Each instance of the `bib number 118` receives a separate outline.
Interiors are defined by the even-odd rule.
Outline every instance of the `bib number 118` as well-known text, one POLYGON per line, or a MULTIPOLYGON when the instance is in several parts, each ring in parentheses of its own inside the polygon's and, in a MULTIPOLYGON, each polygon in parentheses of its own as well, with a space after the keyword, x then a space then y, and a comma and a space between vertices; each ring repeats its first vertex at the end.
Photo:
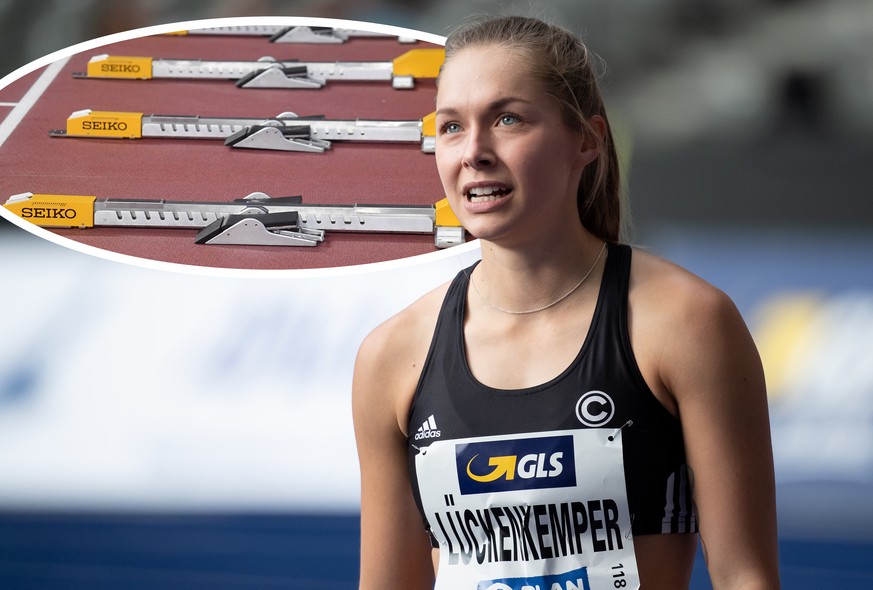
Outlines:
POLYGON ((613 577, 614 579, 613 584, 616 589, 623 588, 627 587, 627 581, 625 578, 625 574, 623 570, 624 566, 620 563, 611 568, 613 571, 613 577))

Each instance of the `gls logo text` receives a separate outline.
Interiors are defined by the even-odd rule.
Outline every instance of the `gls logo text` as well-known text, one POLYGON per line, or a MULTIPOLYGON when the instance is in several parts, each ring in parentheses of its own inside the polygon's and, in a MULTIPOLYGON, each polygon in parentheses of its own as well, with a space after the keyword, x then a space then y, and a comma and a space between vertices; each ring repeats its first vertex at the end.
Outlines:
POLYGON ((529 489, 571 487, 576 485, 575 461, 573 439, 570 435, 468 443, 455 445, 456 463, 460 490, 463 495, 529 489))

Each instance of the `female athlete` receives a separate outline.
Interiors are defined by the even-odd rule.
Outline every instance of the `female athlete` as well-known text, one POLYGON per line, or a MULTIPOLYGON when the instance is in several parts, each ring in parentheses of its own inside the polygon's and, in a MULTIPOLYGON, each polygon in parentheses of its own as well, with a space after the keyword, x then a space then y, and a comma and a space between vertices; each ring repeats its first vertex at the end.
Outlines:
POLYGON ((778 589, 774 480, 764 377, 755 346, 735 306, 725 294, 680 267, 621 242, 621 193, 616 151, 587 49, 573 34, 531 18, 507 17, 468 25, 449 37, 437 92, 437 167, 452 208, 466 229, 481 240, 481 261, 375 329, 362 344, 354 371, 353 406, 362 480, 361 589, 439 589, 604 588, 642 587, 648 590, 687 588, 699 540, 716 589, 778 589))

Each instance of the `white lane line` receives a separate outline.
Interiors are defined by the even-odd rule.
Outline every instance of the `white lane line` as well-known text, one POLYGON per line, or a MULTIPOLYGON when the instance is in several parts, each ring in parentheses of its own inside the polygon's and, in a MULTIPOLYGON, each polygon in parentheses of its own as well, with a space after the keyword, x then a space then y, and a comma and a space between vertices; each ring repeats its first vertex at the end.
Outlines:
POLYGON ((7 117, 0 124, 0 147, 4 144, 6 140, 11 134, 54 79, 63 68, 69 60, 69 56, 51 63, 21 99, 14 107, 7 117))
POLYGON ((0 107, 13 107, 17 106, 18 103, 8 102, 0 102, 0 107))

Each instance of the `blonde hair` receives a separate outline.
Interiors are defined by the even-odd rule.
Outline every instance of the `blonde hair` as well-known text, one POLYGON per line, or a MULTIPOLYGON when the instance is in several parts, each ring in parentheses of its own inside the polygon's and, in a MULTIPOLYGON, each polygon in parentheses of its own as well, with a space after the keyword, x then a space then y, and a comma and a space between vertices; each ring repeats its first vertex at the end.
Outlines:
POLYGON ((579 130, 601 143, 600 153, 594 162, 585 167, 577 192, 577 206, 581 222, 586 229, 601 239, 615 242, 621 240, 622 212, 622 192, 618 157, 592 62, 594 58, 579 38, 564 29, 533 18, 513 16, 485 20, 464 25, 447 37, 445 67, 454 55, 466 47, 496 44, 518 52, 530 61, 530 70, 538 79, 546 93, 556 99, 560 106, 564 122, 569 128, 579 130), (588 120, 593 116, 601 116, 606 124, 606 132, 602 140, 588 120))

